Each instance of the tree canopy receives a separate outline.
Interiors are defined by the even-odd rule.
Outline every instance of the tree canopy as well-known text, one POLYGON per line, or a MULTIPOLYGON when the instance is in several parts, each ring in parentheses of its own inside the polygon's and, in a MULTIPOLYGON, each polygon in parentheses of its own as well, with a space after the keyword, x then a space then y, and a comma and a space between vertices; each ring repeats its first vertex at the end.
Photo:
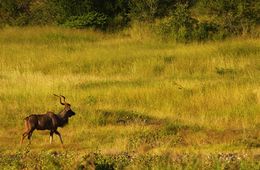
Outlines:
POLYGON ((1 25, 19 26, 34 25, 60 25, 77 28, 86 28, 91 27, 96 29, 109 30, 117 30, 127 27, 134 22, 140 22, 149 24, 158 23, 162 34, 170 34, 177 31, 176 39, 203 39, 208 38, 213 34, 222 37, 229 35, 243 35, 252 32, 253 28, 260 23, 260 2, 257 0, 217 0, 213 1, 209 0, 108 0, 21 0, 0 0, 0 21, 1 25))

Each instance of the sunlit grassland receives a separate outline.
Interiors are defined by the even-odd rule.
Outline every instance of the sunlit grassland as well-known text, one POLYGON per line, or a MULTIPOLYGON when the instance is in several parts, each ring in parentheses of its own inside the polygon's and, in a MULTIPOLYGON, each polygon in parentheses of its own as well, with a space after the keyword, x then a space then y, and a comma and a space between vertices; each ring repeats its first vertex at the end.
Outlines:
MULTIPOLYGON (((22 150, 18 143, 23 129, 23 118, 32 113, 43 113, 49 110, 57 112, 62 109, 53 93, 63 94, 72 105, 72 109, 76 112, 76 116, 71 118, 69 125, 60 130, 65 142, 65 150, 78 153, 77 158, 90 151, 99 151, 105 153, 133 152, 138 153, 193 152, 249 152, 258 155, 260 143, 259 134, 260 122, 260 39, 240 38, 216 42, 181 44, 148 39, 139 40, 129 33, 109 35, 88 30, 71 30, 59 28, 7 28, 0 30, 0 152, 7 154, 22 150)), ((31 150, 36 152, 51 149, 60 149, 57 136, 53 146, 48 144, 48 132, 34 132, 31 150)))

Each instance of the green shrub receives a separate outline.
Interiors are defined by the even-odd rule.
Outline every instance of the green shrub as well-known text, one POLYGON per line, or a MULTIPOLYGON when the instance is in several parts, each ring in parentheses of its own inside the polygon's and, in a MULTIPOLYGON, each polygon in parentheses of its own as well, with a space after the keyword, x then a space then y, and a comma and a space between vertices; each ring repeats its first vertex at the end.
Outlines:
POLYGON ((26 14, 21 14, 14 20, 13 21, 12 25, 17 26, 24 26, 28 25, 30 20, 30 16, 26 14))
POLYGON ((165 38, 165 37, 169 37, 179 42, 187 42, 193 39, 192 34, 193 30, 196 26, 197 22, 196 20, 192 18, 187 4, 177 4, 176 7, 169 17, 167 17, 159 21, 157 30, 160 35, 165 38))
POLYGON ((199 41, 203 41, 213 39, 214 35, 216 35, 218 32, 218 25, 214 24, 215 23, 205 22, 201 22, 196 25, 196 26, 193 30, 192 35, 193 39, 199 41))
POLYGON ((123 153, 112 155, 113 154, 106 155, 99 153, 89 153, 83 157, 83 161, 82 164, 77 167, 77 169, 91 169, 93 168, 97 170, 110 170, 119 169, 123 169, 130 164, 131 160, 131 156, 127 153, 123 153))
POLYGON ((130 19, 129 18, 127 15, 123 14, 119 14, 109 20, 108 25, 107 23, 109 31, 113 32, 116 31, 120 30, 128 26, 129 24, 130 19))
POLYGON ((192 32, 197 23, 197 21, 191 17, 191 14, 188 8, 188 5, 186 4, 178 4, 177 3, 176 8, 172 14, 171 19, 171 28, 172 30, 175 34, 175 38, 177 41, 184 42, 188 41, 192 39, 192 32))
POLYGON ((144 21, 152 21, 155 17, 158 6, 158 4, 159 0, 132 0, 129 2, 130 10, 130 16, 133 20, 144 21))
POLYGON ((175 9, 174 10, 170 15, 170 16, 164 18, 158 21, 156 25, 156 31, 162 38, 167 39, 172 39, 178 42, 182 42, 199 41, 203 41, 213 39, 221 39, 226 35, 220 35, 219 32, 219 26, 216 24, 212 22, 199 22, 197 19, 193 18, 188 5, 186 4, 177 4, 175 9))
POLYGON ((257 22, 259 22, 260 17, 259 12, 260 14, 259 2, 258 2, 254 0, 217 0, 213 1, 209 0, 200 0, 196 7, 198 12, 198 15, 203 16, 211 16, 207 18, 211 18, 211 22, 213 22, 217 24, 221 27, 221 30, 220 30, 222 34, 233 35, 244 35, 250 33, 253 29, 257 22))
POLYGON ((103 14, 95 12, 90 12, 86 14, 81 16, 73 16, 68 18, 63 25, 68 27, 75 28, 86 28, 90 27, 100 29, 104 29, 107 24, 108 20, 107 16, 106 16, 103 14))
POLYGON ((50 4, 45 2, 45 1, 38 1, 36 2, 32 2, 32 4, 30 6, 30 19, 29 24, 32 25, 40 25, 51 24, 55 22, 58 18, 57 17, 56 11, 54 11, 50 4))

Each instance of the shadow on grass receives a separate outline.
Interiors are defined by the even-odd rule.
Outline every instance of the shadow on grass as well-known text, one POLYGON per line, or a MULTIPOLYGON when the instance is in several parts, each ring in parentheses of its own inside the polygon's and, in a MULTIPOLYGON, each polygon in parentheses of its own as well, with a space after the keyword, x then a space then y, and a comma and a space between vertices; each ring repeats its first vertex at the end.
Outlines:
POLYGON ((103 126, 108 125, 126 125, 131 124, 150 125, 161 124, 162 122, 162 120, 136 112, 132 111, 118 110, 96 110, 96 111, 90 119, 93 119, 90 121, 94 124, 103 126))
POLYGON ((197 125, 188 125, 181 121, 177 120, 161 119, 154 117, 143 114, 145 113, 140 113, 132 111, 120 110, 95 110, 97 111, 88 118, 88 119, 92 125, 103 126, 109 125, 122 126, 132 125, 134 124, 143 126, 139 131, 135 132, 128 137, 127 150, 135 150, 143 146, 147 147, 147 149, 156 147, 161 146, 167 143, 171 146, 182 146, 186 145, 185 140, 182 136, 189 133, 194 133, 205 130, 204 128, 197 125))
POLYGON ((118 87, 128 87, 126 86, 133 87, 139 87, 144 85, 148 83, 147 82, 138 80, 134 81, 113 81, 109 80, 111 81, 107 81, 91 82, 86 82, 79 85, 77 85, 77 87, 83 89, 96 88, 100 88, 115 87, 115 86, 118 87))
POLYGON ((230 68, 216 67, 216 72, 217 74, 222 76, 227 75, 237 75, 239 72, 240 71, 230 68))

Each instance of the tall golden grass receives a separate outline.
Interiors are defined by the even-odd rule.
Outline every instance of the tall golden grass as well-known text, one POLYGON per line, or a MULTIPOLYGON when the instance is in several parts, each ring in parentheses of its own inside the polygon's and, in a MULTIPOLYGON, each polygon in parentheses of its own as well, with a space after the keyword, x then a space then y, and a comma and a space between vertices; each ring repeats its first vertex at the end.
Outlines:
MULTIPOLYGON (((77 113, 68 126, 61 130, 66 146, 72 150, 81 150, 85 151, 98 150, 106 152, 117 152, 127 150, 130 136, 154 127, 135 124, 125 125, 112 125, 101 126, 95 124, 97 111, 102 110, 131 112, 161 120, 173 123, 177 122, 192 128, 200 127, 201 130, 193 132, 185 131, 187 145, 189 149, 196 147, 206 150, 205 140, 210 140, 212 150, 228 150, 233 147, 240 149, 246 147, 242 144, 236 145, 235 139, 245 139, 249 136, 257 137, 260 125, 260 59, 260 39, 236 38, 218 42, 179 44, 157 40, 150 38, 137 38, 136 30, 120 34, 110 35, 89 30, 74 30, 51 27, 27 27, 25 28, 5 28, 0 31, 0 143, 3 152, 11 152, 19 148, 18 143, 23 127, 23 117, 33 113, 43 113, 48 110, 58 111, 62 109, 53 93, 63 94, 72 105, 72 109, 77 113), (233 134, 237 129, 241 134, 233 134), (214 134, 212 138, 206 135, 214 134), (220 132, 224 132, 221 137, 220 132)), ((38 150, 47 145, 48 133, 42 133, 36 132, 33 136, 33 141, 39 145, 32 145, 33 150, 38 150)), ((172 149, 177 146, 166 143, 150 149, 157 151, 161 149, 172 149)))

